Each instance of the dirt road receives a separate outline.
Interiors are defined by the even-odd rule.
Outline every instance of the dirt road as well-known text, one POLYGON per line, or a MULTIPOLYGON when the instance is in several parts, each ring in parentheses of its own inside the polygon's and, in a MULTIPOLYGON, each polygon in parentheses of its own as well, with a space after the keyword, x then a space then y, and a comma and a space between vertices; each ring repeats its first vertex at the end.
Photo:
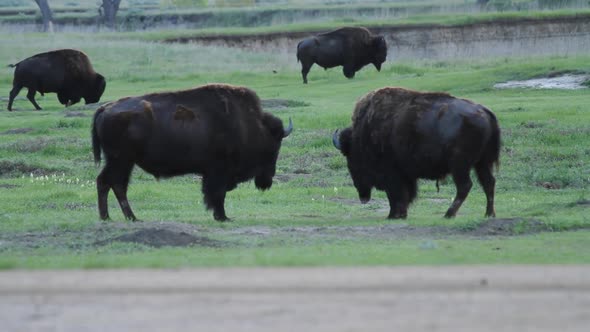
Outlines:
POLYGON ((483 266, 477 267, 321 268, 196 269, 192 270, 22 271, 0 272, 0 331, 17 331, 280 331, 561 331, 587 331, 590 326, 590 266, 483 266))

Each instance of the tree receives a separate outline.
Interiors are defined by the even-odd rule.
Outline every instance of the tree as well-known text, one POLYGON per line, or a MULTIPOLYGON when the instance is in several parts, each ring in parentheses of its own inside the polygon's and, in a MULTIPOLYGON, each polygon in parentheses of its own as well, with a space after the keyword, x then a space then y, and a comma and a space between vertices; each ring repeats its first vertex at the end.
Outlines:
POLYGON ((43 23, 43 30, 46 32, 53 32, 53 19, 52 12, 49 6, 48 1, 49 0, 35 0, 35 1, 39 7, 41 12, 43 23))
POLYGON ((479 5, 480 9, 484 9, 488 3, 490 1, 488 0, 478 0, 475 2, 479 5))
POLYGON ((115 28, 116 24, 116 16, 121 0, 102 0, 102 4, 99 8, 99 15, 102 21, 107 27, 111 28, 115 28))

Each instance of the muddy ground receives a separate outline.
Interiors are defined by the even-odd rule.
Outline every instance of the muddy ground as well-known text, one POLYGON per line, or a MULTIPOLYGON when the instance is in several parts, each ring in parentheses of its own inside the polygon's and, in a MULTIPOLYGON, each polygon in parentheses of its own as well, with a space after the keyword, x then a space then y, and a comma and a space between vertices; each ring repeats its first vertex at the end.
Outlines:
POLYGON ((56 250, 90 250, 118 243, 131 243, 135 245, 156 248, 167 247, 202 247, 223 248, 273 245, 278 242, 299 245, 345 240, 392 240, 415 239, 421 240, 439 239, 452 237, 485 238, 500 236, 519 236, 547 231, 550 231, 546 225, 538 221, 530 219, 512 218, 514 219, 488 219, 473 227, 415 226, 404 223, 393 223, 383 226, 319 226, 283 227, 252 226, 229 228, 214 228, 171 221, 151 222, 98 222, 84 229, 74 230, 57 229, 49 231, 43 231, 0 234, 0 252, 16 250, 33 250, 41 247, 56 250))

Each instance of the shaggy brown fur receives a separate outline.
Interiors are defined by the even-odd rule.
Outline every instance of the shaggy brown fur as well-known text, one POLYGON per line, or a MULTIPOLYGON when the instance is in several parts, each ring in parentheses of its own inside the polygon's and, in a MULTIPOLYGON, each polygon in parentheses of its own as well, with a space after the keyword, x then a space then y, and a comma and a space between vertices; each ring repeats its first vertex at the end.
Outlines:
POLYGON ((264 191, 271 187, 281 142, 292 131, 292 124, 285 130, 280 119, 262 111, 259 98, 252 90, 242 87, 220 84, 211 84, 187 90, 158 93, 122 99, 99 108, 94 116, 92 134, 95 162, 100 162, 101 150, 106 158, 106 164, 97 179, 99 214, 102 219, 108 218, 107 198, 109 190, 113 189, 126 217, 132 220, 136 219, 127 201, 126 195, 130 174, 135 164, 157 178, 189 174, 203 174, 202 189, 206 206, 214 211, 214 219, 222 221, 227 219, 224 208, 225 192, 232 190, 240 183, 254 178, 256 187, 264 191))
POLYGON ((43 94, 49 92, 54 92, 58 94, 58 100, 64 105, 68 106, 77 103, 84 97, 86 104, 99 102, 107 84, 103 76, 95 72, 87 56, 81 51, 69 49, 63 49, 34 55, 10 67, 16 67, 13 82, 13 88, 10 93, 8 107, 8 111, 12 110, 13 101, 23 87, 29 88, 27 97, 37 110, 41 109, 34 99, 36 92, 43 94))
POLYGON ((307 75, 314 62, 325 69, 343 65, 343 74, 348 78, 353 78, 358 70, 368 64, 373 64, 379 71, 383 62, 385 62, 387 54, 387 46, 384 37, 373 35, 366 28, 360 27, 345 27, 329 32, 320 34, 314 37, 307 38, 299 43, 297 47, 297 59, 302 63, 302 74, 304 83, 307 83, 307 75))
POLYGON ((417 179, 422 178, 439 180, 451 173, 457 187, 457 196, 445 216, 453 217, 465 199, 472 185, 469 176, 470 169, 474 167, 488 199, 486 216, 495 216, 493 203, 495 182, 492 172, 493 165, 499 163, 500 139, 500 130, 495 116, 489 109, 468 100, 456 98, 446 93, 426 93, 393 87, 387 87, 370 92, 357 102, 352 117, 352 127, 347 128, 334 137, 335 144, 347 158, 349 170, 362 201, 369 201, 372 188, 386 191, 390 202, 390 218, 406 218, 408 206, 417 195, 417 179))

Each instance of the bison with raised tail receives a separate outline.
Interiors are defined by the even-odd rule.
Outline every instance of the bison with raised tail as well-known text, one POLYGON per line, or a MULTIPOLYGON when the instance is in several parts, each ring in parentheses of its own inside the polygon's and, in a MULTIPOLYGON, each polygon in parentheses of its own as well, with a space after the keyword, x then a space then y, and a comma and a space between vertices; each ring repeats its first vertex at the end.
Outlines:
POLYGON ((370 201, 372 188, 385 191, 390 205, 389 218, 406 218, 409 205, 417 195, 417 180, 421 178, 438 180, 451 173, 457 190, 455 198, 445 215, 446 218, 454 217, 471 189, 470 169, 474 168, 487 198, 486 216, 495 216, 494 203, 495 180, 492 168, 499 163, 500 143, 500 129, 495 115, 485 107, 464 99, 459 99, 445 93, 425 93, 387 86, 369 93, 358 101, 352 116, 352 126, 333 134, 333 143, 347 159, 348 168, 362 203, 370 201))
POLYGON ((307 84, 307 76, 313 64, 317 64, 325 69, 343 65, 343 72, 344 76, 350 79, 354 77, 356 72, 366 65, 373 64, 379 72, 383 62, 385 62, 387 55, 387 46, 384 37, 371 34, 371 32, 365 28, 359 27, 346 27, 305 39, 298 44, 297 49, 297 59, 301 62, 302 68, 303 83, 307 84))
POLYGON ((103 76, 95 72, 87 56, 81 51, 70 49, 64 49, 38 54, 21 61, 9 67, 16 67, 13 82, 13 87, 9 94, 8 111, 12 110, 13 101, 23 87, 28 88, 27 98, 37 110, 42 109, 35 100, 36 92, 45 93, 52 92, 57 93, 59 102, 64 105, 68 106, 78 103, 83 97, 86 104, 98 102, 106 87, 106 82, 103 76))
POLYGON ((107 163, 97 178, 98 204, 100 219, 109 219, 107 201, 108 193, 112 188, 127 220, 137 220, 127 201, 127 189, 131 173, 135 164, 157 178, 189 174, 201 174, 204 201, 208 209, 213 209, 214 218, 219 221, 227 220, 224 205, 226 192, 233 190, 240 183, 254 178, 257 189, 264 190, 271 188, 281 141, 290 134, 293 128, 292 123, 285 129, 281 120, 270 114, 262 111, 260 101, 255 92, 246 88, 220 84, 211 84, 188 90, 150 94, 138 97, 124 98, 100 107, 94 115, 92 130, 92 142, 95 161, 100 162, 102 150, 107 163))

